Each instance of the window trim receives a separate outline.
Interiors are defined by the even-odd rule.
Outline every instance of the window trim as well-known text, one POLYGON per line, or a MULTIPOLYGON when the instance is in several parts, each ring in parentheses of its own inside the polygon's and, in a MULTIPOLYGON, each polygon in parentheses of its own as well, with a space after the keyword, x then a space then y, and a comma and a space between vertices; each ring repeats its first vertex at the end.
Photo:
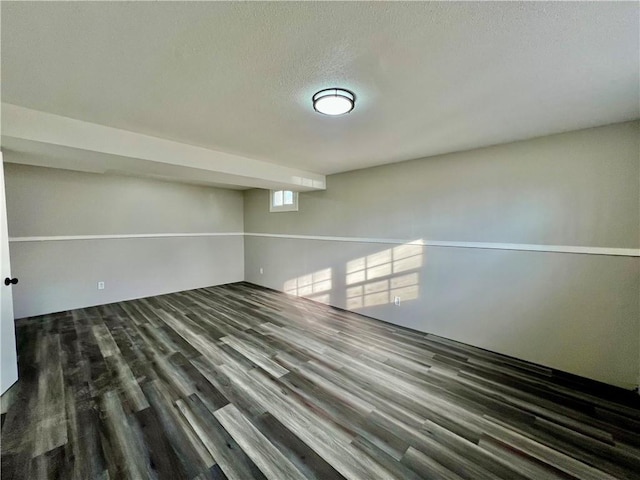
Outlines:
MULTIPOLYGON (((269 199, 269 212, 285 212, 298 211, 298 192, 292 191, 293 195, 293 204, 284 205, 278 206, 274 206, 274 195, 276 192, 283 191, 283 202, 284 200, 284 189, 282 190, 270 190, 269 199)), ((291 191, 290 189, 286 191, 291 191)))

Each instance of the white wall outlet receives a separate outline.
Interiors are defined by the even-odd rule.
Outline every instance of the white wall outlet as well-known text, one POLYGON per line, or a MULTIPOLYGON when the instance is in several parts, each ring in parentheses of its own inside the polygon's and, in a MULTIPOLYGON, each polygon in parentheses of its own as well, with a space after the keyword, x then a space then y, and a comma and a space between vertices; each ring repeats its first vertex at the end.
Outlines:
POLYGON ((260 274, 261 274, 265 273, 264 272, 262 267, 261 266, 259 270, 260 274))
POLYGON ((401 297, 397 296, 395 296, 394 299, 394 305, 396 306, 400 306, 401 302, 401 297))
POLYGON ((97 283, 97 289, 100 290, 104 290, 105 288, 105 282, 103 281, 101 281, 97 283))

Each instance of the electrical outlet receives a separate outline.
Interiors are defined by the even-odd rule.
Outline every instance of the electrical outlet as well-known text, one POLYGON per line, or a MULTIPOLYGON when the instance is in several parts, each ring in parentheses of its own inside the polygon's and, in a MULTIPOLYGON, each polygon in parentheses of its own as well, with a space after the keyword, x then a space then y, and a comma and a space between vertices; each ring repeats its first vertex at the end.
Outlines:
POLYGON ((264 272, 262 267, 261 266, 259 270, 261 275, 262 274, 264 273, 264 272))
POLYGON ((97 289, 100 290, 104 290, 105 288, 105 282, 103 281, 101 281, 97 283, 97 289))
POLYGON ((396 306, 400 306, 401 302, 401 297, 397 296, 395 296, 394 299, 394 305, 396 306))

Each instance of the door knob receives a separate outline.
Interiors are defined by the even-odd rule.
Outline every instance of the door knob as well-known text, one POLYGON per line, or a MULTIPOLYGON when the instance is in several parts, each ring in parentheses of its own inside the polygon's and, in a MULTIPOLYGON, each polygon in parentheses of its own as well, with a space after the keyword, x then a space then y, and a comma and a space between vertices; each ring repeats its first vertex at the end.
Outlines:
POLYGON ((12 278, 6 277, 4 281, 4 283, 7 287, 8 286, 12 284, 14 285, 18 283, 18 279, 16 278, 10 279, 12 278))

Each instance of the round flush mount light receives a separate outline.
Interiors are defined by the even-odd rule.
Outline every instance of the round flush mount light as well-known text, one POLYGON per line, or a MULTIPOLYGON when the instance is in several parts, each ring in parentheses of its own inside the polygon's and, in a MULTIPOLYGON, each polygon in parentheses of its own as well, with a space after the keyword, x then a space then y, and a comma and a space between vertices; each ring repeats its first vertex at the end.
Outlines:
POLYGON ((330 115, 334 116, 349 113, 355 107, 355 95, 351 92, 347 90, 338 88, 331 88, 322 90, 313 95, 312 99, 314 109, 318 112, 326 115, 330 115))

